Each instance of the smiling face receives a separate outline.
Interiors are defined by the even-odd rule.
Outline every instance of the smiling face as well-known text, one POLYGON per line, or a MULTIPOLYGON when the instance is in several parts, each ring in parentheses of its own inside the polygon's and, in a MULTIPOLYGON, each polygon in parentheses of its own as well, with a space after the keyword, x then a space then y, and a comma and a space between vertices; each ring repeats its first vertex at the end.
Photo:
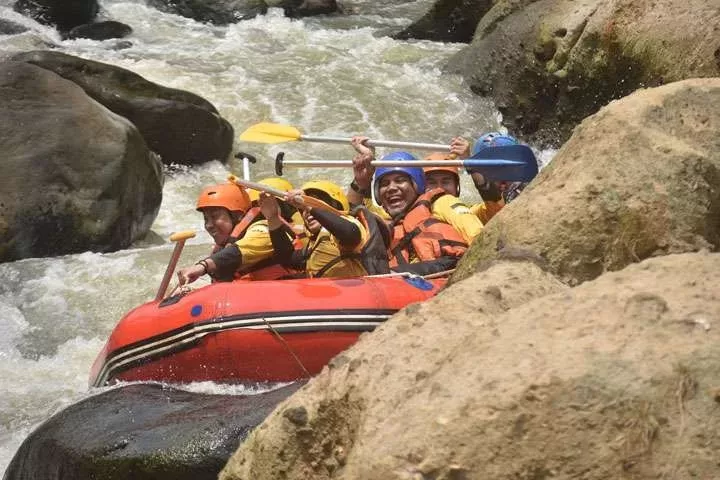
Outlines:
POLYGON ((418 196, 411 178, 407 174, 400 172, 391 172, 383 176, 379 179, 378 200, 382 206, 388 213, 393 218, 405 212, 414 203, 418 196))
POLYGON ((315 235, 320 231, 322 227, 320 223, 309 213, 309 209, 305 209, 307 210, 303 210, 301 214, 305 224, 307 230, 311 236, 315 235))
POLYGON ((228 210, 222 207, 204 207, 202 211, 204 218, 204 225, 206 230, 213 238, 217 245, 224 245, 228 240, 234 226, 233 221, 228 210))
POLYGON ((458 197, 459 193, 458 176, 446 171, 432 171, 425 174, 426 186, 426 190, 430 190, 436 188, 442 188, 447 193, 458 197))

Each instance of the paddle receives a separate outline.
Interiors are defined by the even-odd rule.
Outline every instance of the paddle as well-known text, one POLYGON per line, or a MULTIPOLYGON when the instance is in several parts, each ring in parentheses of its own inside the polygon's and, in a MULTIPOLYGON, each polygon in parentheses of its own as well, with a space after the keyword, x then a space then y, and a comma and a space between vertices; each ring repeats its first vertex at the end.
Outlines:
MULTIPOLYGON (((352 138, 346 137, 328 137, 304 135, 296 128, 291 126, 266 122, 262 122, 251 126, 240 135, 239 140, 248 142, 274 144, 295 141, 322 142, 323 143, 350 143, 352 138)), ((365 143, 369 146, 398 148, 403 149, 417 149, 441 151, 449 151, 449 145, 424 143, 392 141, 378 140, 370 140, 365 143)))
MULTIPOLYGON (((488 147, 475 156, 465 160, 444 160, 390 161, 376 160, 371 163, 374 167, 393 167, 397 166, 414 167, 454 166, 463 167, 470 171, 480 173, 491 181, 529 182, 537 175, 538 169, 534 154, 529 147, 522 145, 511 145, 511 150, 504 147, 488 147), (499 153, 508 157, 497 158, 493 156, 496 151, 486 153, 485 150, 504 149, 499 153), (490 154, 489 158, 482 157, 490 154)), ((277 175, 282 176, 284 167, 320 167, 327 168, 344 167, 352 167, 352 160, 286 160, 282 151, 276 156, 275 165, 275 171, 277 175)))
POLYGON ((163 300, 172 275, 175 269, 186 240, 195 237, 195 232, 190 230, 175 233, 170 236, 170 240, 173 242, 177 242, 175 246, 161 283, 155 298, 155 301, 159 301, 163 300))
POLYGON ((481 173, 487 180, 494 181, 521 182, 529 182, 537 176, 538 172, 538 165, 537 160, 531 148, 526 145, 506 145, 500 146, 486 147, 468 160, 476 160, 483 163, 471 165, 467 169, 469 173, 481 173), (491 163, 499 159, 505 159, 515 163, 496 166, 491 163))
MULTIPOLYGON (((268 193, 284 201, 287 192, 282 190, 276 189, 260 183, 243 180, 232 174, 228 176, 228 180, 233 183, 240 186, 262 192, 268 193)), ((296 198, 299 202, 312 208, 317 208, 327 210, 339 215, 343 215, 346 213, 332 207, 321 200, 307 195, 298 195, 296 198)))

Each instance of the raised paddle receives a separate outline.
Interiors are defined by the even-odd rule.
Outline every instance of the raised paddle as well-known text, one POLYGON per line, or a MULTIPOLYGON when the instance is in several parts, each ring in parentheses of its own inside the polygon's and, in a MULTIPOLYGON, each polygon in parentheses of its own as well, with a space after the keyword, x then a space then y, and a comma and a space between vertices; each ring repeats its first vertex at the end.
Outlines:
MULTIPOLYGON (((478 172, 491 181, 529 182, 537 175, 538 169, 534 154, 529 147, 522 145, 513 145, 509 147, 521 147, 504 150, 501 154, 507 154, 508 158, 480 158, 484 150, 474 157, 464 160, 457 159, 451 160, 409 160, 405 161, 389 160, 376 160, 371 163, 374 167, 394 167, 399 166, 412 167, 456 166, 465 168, 472 172, 478 172)), ((280 152, 275 158, 275 171, 277 175, 282 176, 284 167, 310 167, 331 168, 342 167, 347 168, 352 166, 352 160, 285 160, 284 152, 280 152)), ((487 147, 494 149, 506 147, 487 147)))
MULTIPOLYGON (((304 135, 296 128, 291 126, 266 122, 262 122, 251 126, 240 135, 239 140, 242 141, 258 143, 273 144, 295 141, 302 141, 328 143, 351 143, 351 137, 328 137, 304 135)), ((365 143, 369 146, 398 148, 403 149, 416 149, 440 151, 449 151, 449 145, 441 144, 422 143, 380 140, 369 140, 365 143)))
MULTIPOLYGON (((240 186, 262 192, 268 193, 276 197, 284 200, 287 192, 260 183, 243 180, 232 174, 227 177, 230 182, 240 186)), ((313 208, 318 208, 330 211, 338 215, 343 215, 346 213, 332 207, 321 200, 307 195, 298 195, 296 198, 299 202, 313 208)))
POLYGON ((187 239, 195 237, 195 232, 191 230, 174 233, 170 236, 170 240, 176 243, 172 254, 161 283, 155 298, 155 301, 161 301, 164 297, 172 275, 178 262, 181 253, 184 247, 185 242, 187 239))

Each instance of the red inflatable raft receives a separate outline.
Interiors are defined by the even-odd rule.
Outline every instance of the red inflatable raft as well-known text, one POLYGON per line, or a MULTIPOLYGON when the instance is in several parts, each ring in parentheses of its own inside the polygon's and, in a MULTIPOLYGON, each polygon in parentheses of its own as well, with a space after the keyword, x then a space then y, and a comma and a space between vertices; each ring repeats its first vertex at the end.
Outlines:
POLYGON ((295 280, 217 283, 158 302, 149 302, 129 312, 116 326, 91 368, 90 385, 100 386, 119 381, 156 381, 185 383, 197 381, 228 383, 267 381, 289 381, 318 373, 331 358, 354 343, 362 332, 371 331, 404 306, 432 297, 444 283, 444 279, 428 281, 417 278, 389 277, 365 277, 349 279, 303 279, 295 280))

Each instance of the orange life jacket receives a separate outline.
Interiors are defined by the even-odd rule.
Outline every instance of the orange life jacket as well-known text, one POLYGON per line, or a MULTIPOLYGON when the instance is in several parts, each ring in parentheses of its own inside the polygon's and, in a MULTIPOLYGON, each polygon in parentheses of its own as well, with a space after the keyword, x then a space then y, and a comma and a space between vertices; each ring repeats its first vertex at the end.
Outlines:
POLYGON ((437 219, 432 216, 432 205, 435 199, 446 194, 442 189, 436 188, 420 196, 409 210, 401 217, 393 221, 393 236, 388 253, 391 268, 404 264, 410 263, 411 257, 416 257, 421 261, 434 260, 444 256, 452 256, 459 257, 463 255, 468 247, 461 234, 450 225, 437 219))
MULTIPOLYGON (((272 257, 263 261, 257 263, 248 269, 242 269, 234 273, 234 279, 253 280, 275 280, 288 277, 297 273, 296 271, 285 267, 276 262, 272 257)), ((260 207, 251 207, 239 222, 235 225, 225 246, 234 243, 244 235, 246 231, 253 223, 259 219, 261 212, 260 207)), ((294 232, 291 225, 281 217, 281 220, 294 236, 293 244, 296 246, 301 245, 302 236, 294 232)), ((213 248, 213 254, 225 247, 216 244, 213 248)))

